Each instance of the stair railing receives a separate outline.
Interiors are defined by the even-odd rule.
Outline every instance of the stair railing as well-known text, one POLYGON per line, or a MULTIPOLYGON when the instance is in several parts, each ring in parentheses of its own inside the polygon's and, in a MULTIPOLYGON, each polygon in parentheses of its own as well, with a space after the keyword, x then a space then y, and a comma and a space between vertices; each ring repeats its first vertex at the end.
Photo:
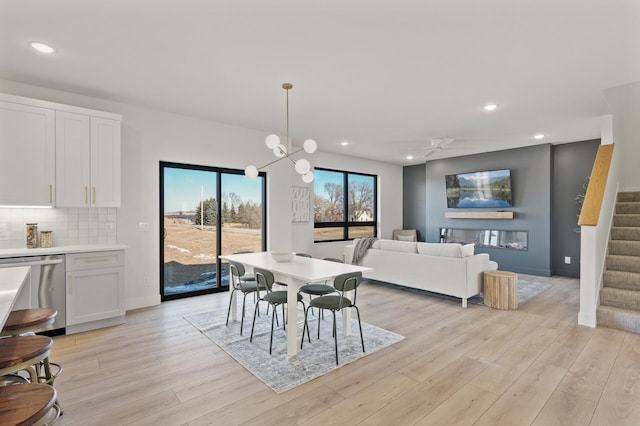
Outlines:
POLYGON ((599 297, 605 265, 609 236, 614 214, 616 196, 619 188, 621 169, 620 160, 614 149, 615 144, 605 144, 599 146, 578 223, 581 227, 580 302, 580 311, 578 317, 578 324, 596 328, 597 323, 596 312, 599 302, 599 297))

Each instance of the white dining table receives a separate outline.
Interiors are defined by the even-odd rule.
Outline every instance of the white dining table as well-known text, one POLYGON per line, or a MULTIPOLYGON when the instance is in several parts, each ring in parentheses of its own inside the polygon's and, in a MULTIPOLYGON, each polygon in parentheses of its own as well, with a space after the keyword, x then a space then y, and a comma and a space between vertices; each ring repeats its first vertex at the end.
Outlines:
MULTIPOLYGON (((271 271, 276 281, 287 284, 287 310, 289 322, 292 326, 287 327, 287 352, 289 356, 297 355, 298 347, 297 337, 298 329, 297 324, 298 320, 297 313, 297 293, 301 286, 311 282, 326 282, 330 285, 335 277, 345 273, 370 271, 372 268, 323 260, 319 259, 296 256, 290 262, 277 262, 273 260, 269 252, 255 252, 220 256, 221 259, 241 263, 250 271, 257 267, 271 271)), ((342 314, 345 335, 349 335, 351 330, 350 309, 345 309, 342 314)), ((232 320, 237 320, 236 300, 231 300, 232 311, 231 316, 232 320)), ((237 299, 235 293, 233 299, 237 299)))

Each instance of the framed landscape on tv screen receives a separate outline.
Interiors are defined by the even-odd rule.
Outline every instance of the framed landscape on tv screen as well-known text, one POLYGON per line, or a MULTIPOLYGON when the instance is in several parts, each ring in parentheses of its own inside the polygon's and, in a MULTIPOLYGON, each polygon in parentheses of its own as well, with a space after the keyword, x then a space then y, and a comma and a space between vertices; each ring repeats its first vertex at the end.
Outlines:
POLYGON ((445 176, 447 204, 447 208, 499 208, 512 206, 512 199, 510 169, 486 171, 449 175, 445 176))

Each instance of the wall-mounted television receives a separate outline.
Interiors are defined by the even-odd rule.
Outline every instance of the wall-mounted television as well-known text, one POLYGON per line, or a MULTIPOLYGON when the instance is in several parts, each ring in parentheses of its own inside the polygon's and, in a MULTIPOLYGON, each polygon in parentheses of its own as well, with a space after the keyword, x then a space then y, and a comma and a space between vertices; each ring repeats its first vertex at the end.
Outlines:
POLYGON ((496 170, 465 173, 445 176, 447 204, 447 208, 494 208, 511 207, 512 203, 511 182, 510 169, 503 169, 501 170, 496 170))

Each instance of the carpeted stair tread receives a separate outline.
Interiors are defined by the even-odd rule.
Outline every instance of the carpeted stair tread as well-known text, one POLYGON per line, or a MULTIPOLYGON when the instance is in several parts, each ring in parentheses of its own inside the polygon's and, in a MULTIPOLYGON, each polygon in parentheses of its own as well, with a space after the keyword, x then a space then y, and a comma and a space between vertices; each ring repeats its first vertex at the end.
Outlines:
POLYGON ((640 227, 640 214, 615 214, 613 220, 613 226, 618 227, 640 227))
POLYGON ((640 257, 634 256, 612 255, 606 255, 606 269, 611 270, 631 272, 640 272, 640 257))
POLYGON ((630 290, 640 291, 640 273, 606 270, 603 275, 603 287, 609 287, 630 290))
POLYGON ((638 256, 640 256, 640 241, 614 240, 609 241, 609 254, 612 255, 638 256))
POLYGON ((622 203, 620 202, 616 204, 615 213, 620 215, 621 214, 640 214, 640 202, 626 202, 622 203))
POLYGON ((620 202, 640 202, 640 191, 628 191, 626 192, 619 192, 617 195, 617 201, 620 202))
POLYGON ((603 287, 600 294, 600 300, 601 306, 608 306, 625 309, 640 311, 640 292, 632 290, 623 289, 608 287, 603 287))
POLYGON ((636 227, 611 227, 611 239, 615 240, 640 241, 640 228, 636 227))
POLYGON ((639 311, 624 309, 601 305, 601 306, 597 308, 597 325, 636 333, 640 333, 640 313, 639 311))

